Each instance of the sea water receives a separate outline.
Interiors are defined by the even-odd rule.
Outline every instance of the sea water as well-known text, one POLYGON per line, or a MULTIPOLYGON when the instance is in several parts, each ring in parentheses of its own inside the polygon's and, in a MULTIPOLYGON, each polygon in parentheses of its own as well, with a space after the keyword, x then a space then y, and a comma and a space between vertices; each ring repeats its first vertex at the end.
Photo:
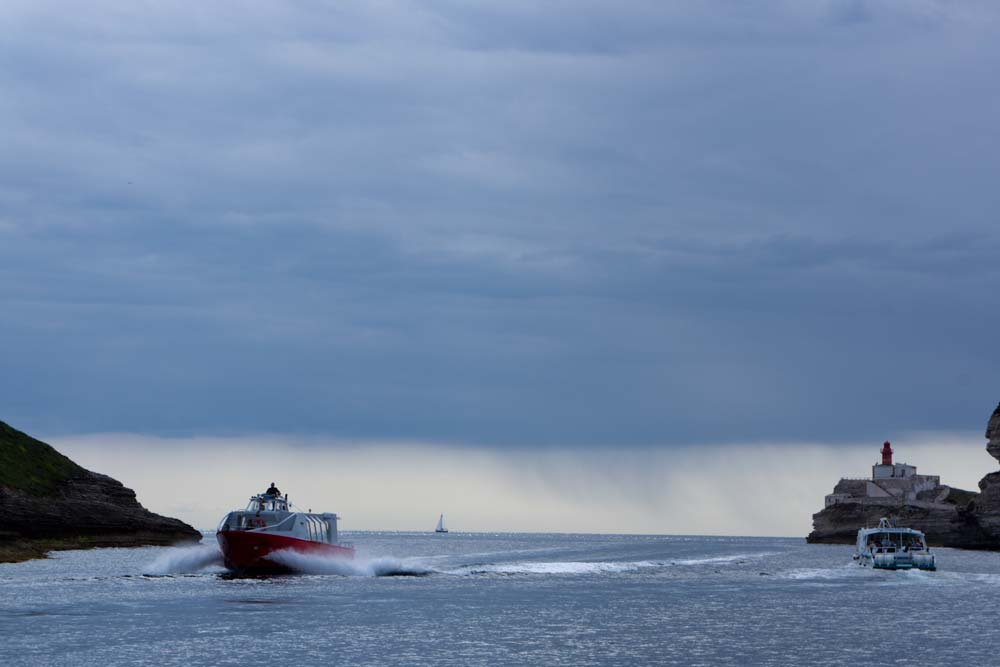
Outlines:
POLYGON ((343 536, 353 541, 359 553, 353 562, 286 554, 280 557, 297 574, 237 579, 225 571, 211 535, 202 546, 181 548, 105 549, 54 553, 51 559, 0 565, 0 664, 41 666, 114 665, 254 665, 302 667, 308 665, 788 665, 885 664, 1000 665, 995 638, 1000 609, 1000 554, 936 549, 939 571, 872 571, 851 561, 852 547, 807 545, 800 539, 597 535, 357 533, 343 536))

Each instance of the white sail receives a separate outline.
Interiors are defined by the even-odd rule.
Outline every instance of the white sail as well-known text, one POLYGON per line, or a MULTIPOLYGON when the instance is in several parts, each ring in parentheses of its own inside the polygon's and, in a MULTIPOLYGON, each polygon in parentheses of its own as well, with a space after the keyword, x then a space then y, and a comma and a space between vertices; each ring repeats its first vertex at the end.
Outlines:
POLYGON ((448 532, 444 525, 443 514, 440 514, 439 520, 435 529, 435 532, 448 532))

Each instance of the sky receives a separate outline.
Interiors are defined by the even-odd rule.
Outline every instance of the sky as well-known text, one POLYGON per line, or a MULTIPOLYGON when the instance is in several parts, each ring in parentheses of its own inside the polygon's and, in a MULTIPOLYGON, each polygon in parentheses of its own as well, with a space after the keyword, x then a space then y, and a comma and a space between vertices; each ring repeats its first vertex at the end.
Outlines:
POLYGON ((136 462, 155 449, 149 442, 279 441, 328 453, 344 442, 377 450, 383 442, 440 458, 566 454, 598 463, 617 450, 658 461, 721 444, 740 454, 809 442, 836 449, 937 431, 975 443, 1000 394, 998 385, 1000 152, 1000 5, 984 0, 841 0, 554 2, 497 1, 209 3, 95 1, 76 13, 60 2, 11 0, 0 5, 0 417, 36 435, 102 447, 85 436, 131 433, 136 462))
MULTIPOLYGON (((442 512, 450 531, 510 531, 700 535, 805 536, 811 529, 812 514, 822 509, 825 496, 840 477, 871 477, 871 465, 879 461, 879 446, 808 443, 716 445, 708 452, 704 446, 661 447, 500 449, 407 442, 357 442, 318 437, 262 436, 217 438, 153 437, 130 434, 92 434, 52 439, 57 448, 85 466, 109 474, 137 490, 139 500, 150 509, 183 519, 201 530, 213 530, 227 511, 244 507, 250 495, 262 492, 271 480, 299 509, 338 512, 343 530, 431 530, 442 512)), ((979 478, 997 466, 985 451, 982 434, 913 433, 893 443, 897 460, 917 465, 918 473, 939 475, 945 484, 974 491, 979 478)))

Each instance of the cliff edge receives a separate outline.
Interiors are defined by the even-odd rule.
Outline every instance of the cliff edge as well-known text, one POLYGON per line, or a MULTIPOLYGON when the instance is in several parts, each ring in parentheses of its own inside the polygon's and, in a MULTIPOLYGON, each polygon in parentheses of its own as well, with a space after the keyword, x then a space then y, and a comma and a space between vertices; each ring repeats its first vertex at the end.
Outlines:
MULTIPOLYGON (((984 538, 988 545, 981 548, 1000 549, 1000 471, 987 474, 979 482, 980 493, 973 509, 979 526, 984 534, 984 538)), ((987 452, 1000 462, 1000 405, 997 406, 988 423, 985 435, 988 441, 987 452)))
POLYGON ((52 550, 112 546, 162 545, 201 540, 201 534, 183 521, 150 513, 137 501, 135 492, 110 477, 86 470, 50 446, 0 421, 0 562, 11 562, 39 557, 52 550))
MULTIPOLYGON (((807 542, 854 544, 859 527, 876 525, 880 517, 896 517, 900 525, 924 531, 930 545, 971 549, 1000 550, 1000 471, 987 474, 979 483, 979 494, 940 484, 936 476, 916 475, 916 467, 892 463, 889 449, 889 462, 874 466, 872 480, 842 479, 826 499, 826 508, 813 515, 813 530, 807 538, 807 542), (882 470, 889 476, 875 475, 882 470), (895 476, 901 470, 903 477, 895 476)), ((988 453, 1000 462, 1000 404, 989 419, 986 433, 988 453)))

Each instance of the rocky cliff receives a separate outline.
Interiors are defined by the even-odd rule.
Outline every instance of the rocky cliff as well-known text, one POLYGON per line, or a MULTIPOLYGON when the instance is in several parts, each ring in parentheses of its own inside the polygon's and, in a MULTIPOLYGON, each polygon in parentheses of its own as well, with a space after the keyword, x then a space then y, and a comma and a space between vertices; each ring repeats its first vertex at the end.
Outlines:
MULTIPOLYGON (((813 532, 806 538, 811 543, 854 543, 859 527, 876 525, 881 516, 895 516, 900 525, 915 528, 925 532, 931 545, 963 548, 1000 550, 1000 472, 992 472, 979 481, 980 494, 942 485, 921 493, 914 499, 874 497, 865 494, 860 485, 868 484, 863 480, 841 480, 833 492, 845 496, 813 516, 813 532)), ((1000 404, 988 422, 986 434, 988 452, 1000 462, 1000 404)))
MULTIPOLYGON (((967 548, 991 548, 983 542, 985 537, 967 503, 963 504, 959 501, 927 502, 884 501, 880 502, 869 499, 858 499, 853 502, 840 502, 813 515, 813 531, 806 539, 812 543, 831 543, 854 544, 858 529, 865 526, 876 526, 881 517, 895 517, 899 525, 918 529, 925 533, 930 544, 937 546, 959 546, 967 548)), ((979 494, 953 489, 959 499, 974 498, 979 494)))
MULTIPOLYGON (((982 478, 978 484, 980 491, 979 498, 976 500, 974 510, 978 524, 986 536, 984 548, 1000 549, 1000 472, 993 472, 982 478)), ((997 408, 993 413, 988 423, 985 436, 988 440, 987 452, 1000 462, 1000 404, 997 408)))
POLYGON ((997 408, 994 412, 988 424, 985 436, 988 440, 986 451, 1000 462, 1000 404, 997 408))
POLYGON ((0 562, 37 557, 50 550, 103 546, 129 546, 156 545, 199 540, 202 534, 183 522, 149 512, 137 501, 135 492, 110 477, 86 470, 48 445, 21 432, 0 421, 0 562))

